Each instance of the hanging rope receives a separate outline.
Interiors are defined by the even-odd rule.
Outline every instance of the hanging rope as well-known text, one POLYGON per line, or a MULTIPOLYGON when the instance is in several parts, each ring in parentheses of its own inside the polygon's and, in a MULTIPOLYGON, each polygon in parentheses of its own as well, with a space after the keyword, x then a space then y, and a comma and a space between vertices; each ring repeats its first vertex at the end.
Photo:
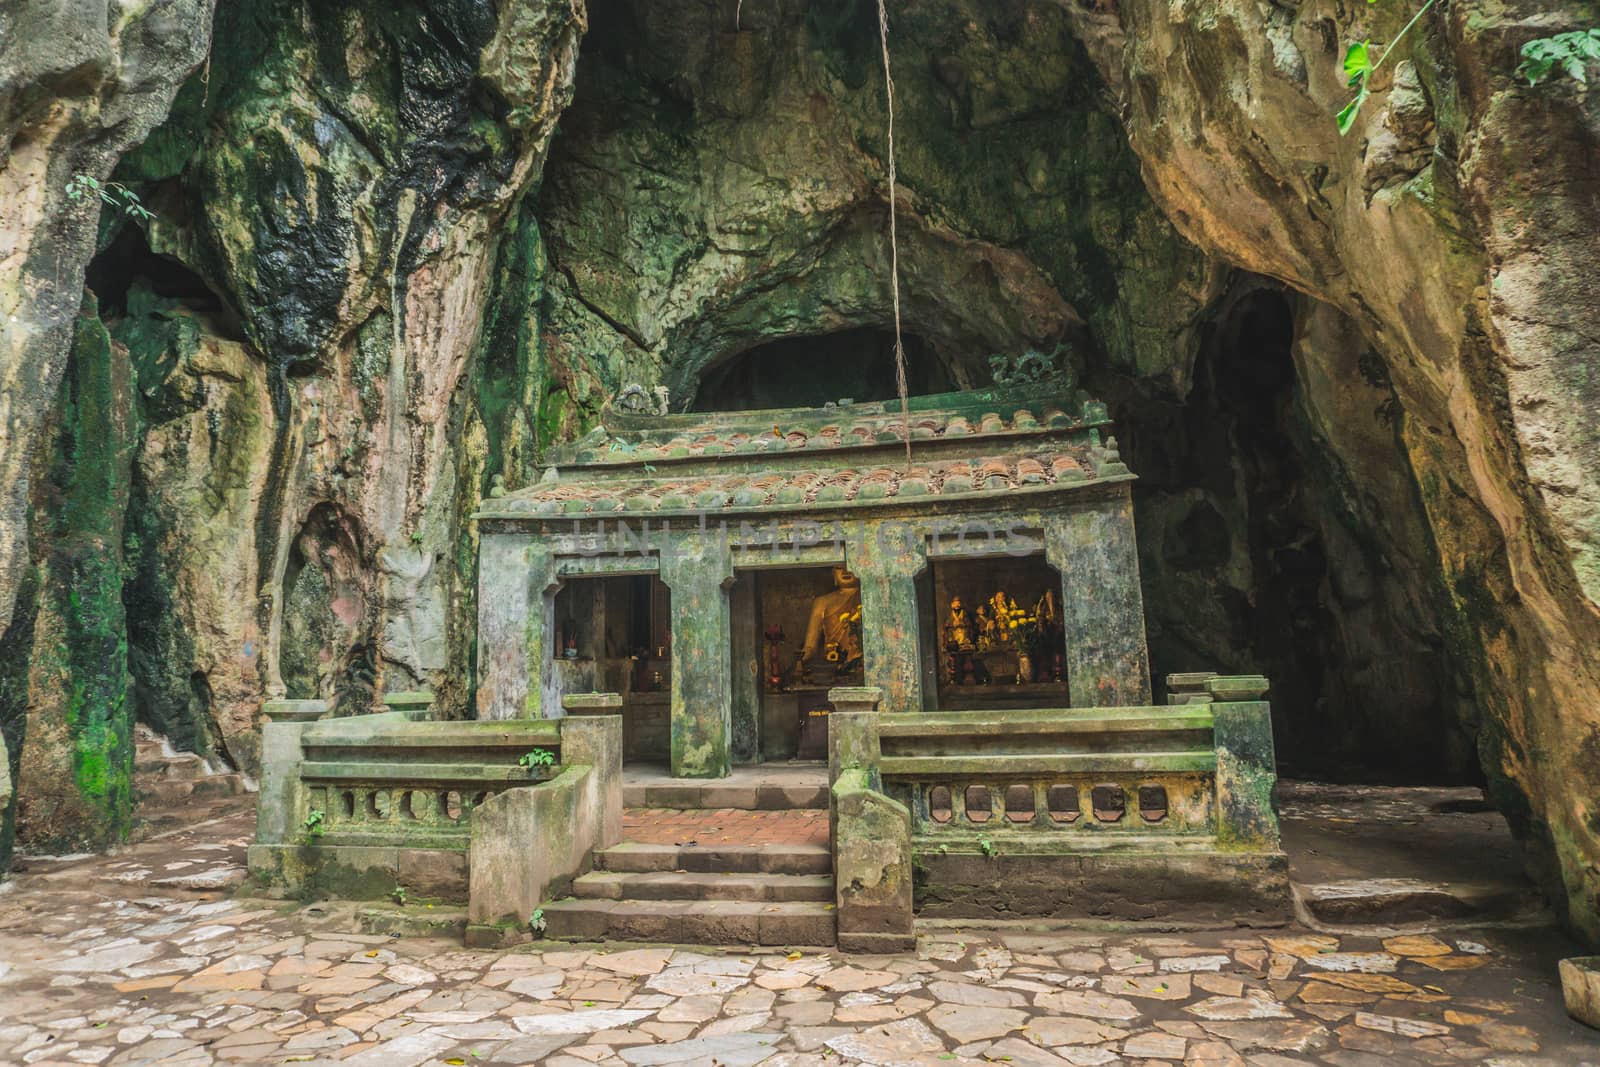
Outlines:
POLYGON ((887 118, 887 150, 889 225, 891 257, 891 288, 894 325, 894 346, 898 395, 901 403, 902 427, 906 450, 906 465, 909 472, 911 462, 911 438, 909 422, 908 384, 902 335, 898 265, 896 206, 896 171, 894 137, 894 90, 890 67, 890 57, 887 36, 886 0, 877 0, 880 40, 885 79, 887 118))

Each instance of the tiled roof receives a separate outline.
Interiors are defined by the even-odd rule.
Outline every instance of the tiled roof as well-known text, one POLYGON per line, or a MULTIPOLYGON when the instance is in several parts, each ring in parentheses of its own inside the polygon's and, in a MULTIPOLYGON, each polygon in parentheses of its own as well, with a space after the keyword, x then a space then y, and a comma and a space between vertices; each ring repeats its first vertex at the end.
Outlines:
POLYGON ((1129 478, 1129 473, 1115 453, 1098 447, 1039 454, 1001 455, 899 466, 830 467, 668 477, 647 477, 594 481, 578 478, 542 482, 501 499, 486 501, 484 513, 549 517, 600 517, 674 512, 761 511, 790 508, 820 508, 928 498, 947 498, 1005 494, 1129 478))
POLYGON ((907 469, 903 419, 897 403, 847 404, 822 408, 659 416, 604 413, 602 425, 577 442, 551 450, 548 470, 538 483, 483 501, 480 517, 595 517, 719 511, 736 513, 851 507, 913 500, 1030 493, 1131 478, 1109 438, 1102 444, 1101 429, 1109 423, 1105 406, 1080 394, 1070 399, 1046 383, 1023 388, 1000 388, 912 399, 910 412, 911 466, 907 469))
MULTIPOLYGON (((689 460, 738 455, 757 456, 903 444, 905 424, 898 401, 841 404, 822 407, 657 416, 625 413, 606 408, 601 425, 579 440, 553 449, 548 461, 559 467, 624 466, 634 463, 689 460)), ((909 424, 912 442, 960 442, 978 438, 1024 436, 1089 428, 1109 422, 1105 407, 1060 380, 1020 387, 1004 387, 910 398, 909 424)))

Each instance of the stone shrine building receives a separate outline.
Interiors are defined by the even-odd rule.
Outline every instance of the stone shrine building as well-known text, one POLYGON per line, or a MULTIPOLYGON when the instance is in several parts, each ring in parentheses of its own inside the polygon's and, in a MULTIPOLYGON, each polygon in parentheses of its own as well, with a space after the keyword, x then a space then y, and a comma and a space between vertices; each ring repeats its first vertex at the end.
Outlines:
POLYGON ((911 398, 909 465, 898 402, 715 414, 648 415, 607 410, 591 435, 553 452, 546 476, 530 487, 484 502, 481 511, 478 716, 487 720, 558 715, 564 695, 595 690, 620 693, 627 758, 668 764, 676 776, 717 777, 735 764, 825 752, 807 737, 805 724, 831 684, 879 687, 887 713, 987 707, 1054 708, 1149 704, 1150 690, 1128 472, 1118 456, 1104 406, 1060 382, 911 398), (834 579, 859 584, 859 655, 796 668, 810 606, 835 590, 834 579), (952 600, 969 616, 967 640, 950 644, 952 600), (1012 620, 992 620, 1010 604, 1012 620), (981 630, 1010 627, 988 640, 981 630))
POLYGON ((249 860, 259 877, 302 894, 374 897, 395 892, 465 906, 465 939, 480 946, 540 937, 783 945, 832 944, 853 951, 898 951, 913 945, 916 917, 1278 922, 1288 914, 1288 882, 1273 800, 1276 779, 1266 678, 1171 675, 1166 705, 1152 706, 1128 469, 1108 434, 1107 409, 1060 381, 911 398, 907 416, 893 402, 674 416, 608 408, 593 433, 555 452, 537 484, 489 496, 480 509, 477 719, 435 720, 428 696, 391 695, 386 713, 330 718, 326 701, 269 703, 258 832, 249 860), (711 809, 734 833, 712 846, 653 833, 651 818, 683 808, 711 809), (776 844, 738 837, 775 809, 819 834, 776 844))

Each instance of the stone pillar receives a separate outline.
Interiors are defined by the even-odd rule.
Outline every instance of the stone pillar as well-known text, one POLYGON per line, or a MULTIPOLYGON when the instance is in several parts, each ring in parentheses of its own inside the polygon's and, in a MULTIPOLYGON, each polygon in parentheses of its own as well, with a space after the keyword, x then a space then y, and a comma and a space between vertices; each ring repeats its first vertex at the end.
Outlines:
POLYGON ((833 789, 845 771, 862 770, 869 788, 881 790, 881 775, 879 769, 880 750, 877 726, 879 704, 882 698, 882 690, 875 686, 862 687, 835 687, 828 690, 828 699, 834 709, 828 718, 828 754, 830 797, 830 841, 837 841, 838 817, 837 805, 833 798, 833 789))
POLYGON ((1214 700, 1211 706, 1216 757, 1217 838, 1226 847, 1246 847, 1275 851, 1280 847, 1280 833, 1275 807, 1276 768, 1269 702, 1263 699, 1269 686, 1266 678, 1258 676, 1212 677, 1206 685, 1214 700))
POLYGON ((881 710, 888 713, 923 711, 920 635, 916 577, 926 566, 926 544, 907 524, 889 523, 868 525, 860 539, 847 545, 847 566, 861 580, 864 675, 866 686, 882 689, 881 710))
POLYGON ((828 698, 834 709, 829 718, 829 760, 830 784, 836 781, 843 770, 857 768, 869 769, 874 782, 874 789, 878 787, 879 746, 877 728, 877 711, 883 692, 877 687, 862 687, 835 687, 828 690, 828 698))
MULTIPOLYGON (((610 847, 621 839, 623 806, 621 697, 617 694, 592 694, 588 700, 569 708, 569 715, 562 721, 561 760, 563 765, 585 764, 589 766, 596 777, 594 793, 598 806, 593 822, 597 835, 589 847, 593 849, 610 847)), ((578 699, 569 695, 569 701, 578 699)))
POLYGON ((731 773, 731 631, 728 589, 733 579, 730 549, 713 533, 678 535, 661 553, 661 578, 671 591, 671 772, 675 777, 707 778, 725 777, 731 773))
POLYGON ((288 878, 298 884, 299 871, 286 870, 282 862, 284 849, 299 845, 304 839, 302 784, 300 773, 303 756, 301 740, 303 731, 327 713, 329 704, 321 700, 267 701, 263 709, 261 770, 256 804, 258 825, 255 840, 248 849, 247 862, 251 872, 270 882, 283 885, 288 878))
POLYGON ((1070 505, 1048 519, 1045 531, 1047 560, 1062 576, 1062 611, 1070 704, 1074 707, 1142 706, 1151 703, 1151 690, 1131 498, 1124 486, 1111 499, 1070 505))
POLYGON ((756 581, 754 573, 746 572, 733 583, 730 592, 730 616, 733 623, 731 639, 731 672, 732 760, 736 763, 753 763, 761 759, 762 704, 765 646, 755 628, 758 614, 755 592, 756 581))
POLYGON ((484 719, 540 718, 540 696, 549 650, 553 592, 557 586, 553 558, 548 548, 526 533, 489 532, 481 538, 479 556, 477 718, 484 719))

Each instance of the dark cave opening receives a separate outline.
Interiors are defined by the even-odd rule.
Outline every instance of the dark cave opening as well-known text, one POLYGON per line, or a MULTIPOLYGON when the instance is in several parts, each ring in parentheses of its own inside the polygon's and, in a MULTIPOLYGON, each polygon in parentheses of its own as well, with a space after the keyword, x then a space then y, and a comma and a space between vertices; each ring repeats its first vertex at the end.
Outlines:
POLYGON ((130 222, 122 227, 110 243, 93 258, 86 269, 85 286, 96 295, 102 318, 110 318, 127 314, 130 291, 138 281, 157 296, 178 301, 191 312, 206 319, 208 331, 231 340, 245 341, 243 328, 234 311, 200 276, 179 260, 153 251, 142 228, 130 222))
MULTIPOLYGON (((705 372, 690 409, 697 412, 753 410, 784 407, 819 407, 826 403, 848 400, 859 402, 897 400, 893 330, 862 327, 820 335, 782 338, 751 347, 705 372)), ((953 389, 950 375, 929 342, 916 334, 903 334, 909 395, 923 395, 953 389)))
MULTIPOLYGON (((1152 671, 1159 695, 1166 673, 1196 670, 1265 674, 1269 681, 1280 773, 1323 780, 1429 784, 1478 784, 1481 779, 1470 736, 1457 719, 1455 670, 1442 650, 1440 634, 1409 590, 1422 580, 1396 574, 1389 551, 1350 509, 1345 472, 1308 425, 1303 385, 1295 365, 1297 299, 1282 289, 1253 279, 1221 305, 1200 348, 1190 393, 1181 402, 1147 397, 1119 405, 1118 424, 1128 461, 1141 481, 1135 489, 1152 671)), ((1395 463, 1407 462, 1396 444, 1395 463)))

